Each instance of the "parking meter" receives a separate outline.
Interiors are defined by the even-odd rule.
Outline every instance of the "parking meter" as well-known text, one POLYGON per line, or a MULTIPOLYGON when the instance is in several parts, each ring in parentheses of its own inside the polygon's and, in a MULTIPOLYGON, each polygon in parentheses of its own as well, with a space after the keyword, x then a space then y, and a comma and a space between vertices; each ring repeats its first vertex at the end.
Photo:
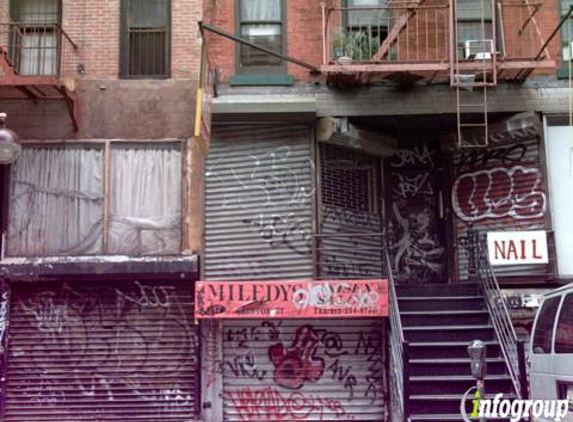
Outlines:
POLYGON ((484 380, 487 374, 486 351, 486 345, 480 340, 473 340, 467 348, 470 359, 471 373, 473 377, 479 380, 484 380))

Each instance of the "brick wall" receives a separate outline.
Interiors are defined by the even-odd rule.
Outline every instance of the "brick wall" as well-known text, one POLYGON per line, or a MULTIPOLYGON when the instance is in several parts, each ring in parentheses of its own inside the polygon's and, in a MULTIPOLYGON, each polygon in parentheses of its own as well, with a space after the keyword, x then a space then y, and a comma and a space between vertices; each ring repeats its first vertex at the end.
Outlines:
MULTIPOLYGON (((120 47, 120 0, 63 0, 63 26, 70 36, 79 46, 79 60, 85 65, 86 71, 84 78, 117 78, 119 73, 120 47)), ((202 0, 172 0, 172 78, 196 78, 198 70, 200 46, 200 41, 196 22, 202 18, 202 0)))

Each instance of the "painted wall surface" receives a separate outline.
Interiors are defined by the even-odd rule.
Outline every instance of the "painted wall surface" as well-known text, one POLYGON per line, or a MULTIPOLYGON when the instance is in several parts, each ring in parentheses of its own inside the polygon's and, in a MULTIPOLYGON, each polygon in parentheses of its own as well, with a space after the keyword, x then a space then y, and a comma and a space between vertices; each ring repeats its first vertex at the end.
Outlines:
POLYGON ((570 215, 573 208, 573 197, 570 190, 573 185, 573 126, 561 126, 553 127, 549 126, 547 130, 546 148, 548 165, 549 190, 551 194, 553 228, 555 232, 556 254, 557 254, 559 277, 573 278, 573 220, 570 215))

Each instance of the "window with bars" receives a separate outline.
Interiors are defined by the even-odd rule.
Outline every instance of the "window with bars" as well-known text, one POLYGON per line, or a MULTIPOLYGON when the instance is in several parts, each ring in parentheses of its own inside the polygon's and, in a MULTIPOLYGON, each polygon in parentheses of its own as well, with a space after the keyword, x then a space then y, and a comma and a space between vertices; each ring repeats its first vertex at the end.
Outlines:
POLYGON ((7 254, 13 256, 95 255, 102 254, 149 255, 179 255, 181 238, 181 151, 178 143, 142 144, 109 142, 86 144, 47 146, 26 146, 13 168, 7 244, 7 254))
POLYGON ((369 212, 375 212, 379 211, 378 196, 378 161, 375 157, 349 149, 321 143, 321 194, 323 204, 337 206, 347 210, 369 212))
MULTIPOLYGON (((238 9, 237 13, 239 31, 241 37, 253 43, 279 53, 284 53, 284 5, 282 0, 237 0, 238 9)), ((239 58, 238 69, 240 73, 273 73, 284 72, 284 63, 281 59, 244 45, 239 45, 239 58)))
POLYGON ((166 78, 170 76, 171 50, 171 33, 170 29, 171 23, 171 0, 122 0, 122 7, 121 77, 130 78, 166 78))
POLYGON ((56 27, 61 21, 61 0, 13 0, 11 6, 11 17, 19 26, 19 30, 14 32, 13 36, 10 54, 17 68, 20 75, 35 76, 43 76, 56 75, 58 70, 58 43, 56 27))

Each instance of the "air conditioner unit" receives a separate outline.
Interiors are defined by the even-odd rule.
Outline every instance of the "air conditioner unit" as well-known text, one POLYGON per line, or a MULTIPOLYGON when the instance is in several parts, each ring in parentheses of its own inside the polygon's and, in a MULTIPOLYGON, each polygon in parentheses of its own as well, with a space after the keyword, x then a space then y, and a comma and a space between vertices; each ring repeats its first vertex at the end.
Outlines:
POLYGON ((494 52, 494 44, 492 39, 485 39, 483 40, 466 40, 464 43, 464 59, 489 60, 491 59, 494 52))

